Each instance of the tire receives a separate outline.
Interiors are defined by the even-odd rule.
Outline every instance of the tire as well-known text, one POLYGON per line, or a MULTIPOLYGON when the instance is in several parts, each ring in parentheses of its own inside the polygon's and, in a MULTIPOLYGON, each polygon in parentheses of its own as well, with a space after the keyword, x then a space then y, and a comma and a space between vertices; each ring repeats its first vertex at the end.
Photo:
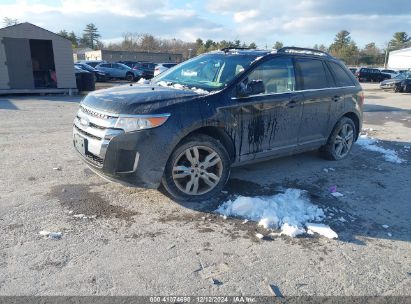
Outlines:
POLYGON ((134 81, 134 75, 131 73, 127 73, 126 76, 126 80, 130 82, 134 81))
POLYGON ((181 142, 172 153, 166 165, 162 181, 163 186, 173 199, 180 201, 204 201, 220 194, 229 177, 231 164, 229 156, 224 146, 217 140, 209 136, 201 134, 197 134, 189 137, 181 142))
POLYGON ((357 132, 356 127, 352 119, 346 117, 342 117, 337 123, 328 139, 326 144, 320 150, 323 157, 329 160, 341 160, 347 157, 351 150, 354 143, 357 132), (344 133, 346 134, 344 139, 344 133))
POLYGON ((395 93, 402 93, 403 92, 403 88, 402 85, 395 85, 394 90, 395 93))

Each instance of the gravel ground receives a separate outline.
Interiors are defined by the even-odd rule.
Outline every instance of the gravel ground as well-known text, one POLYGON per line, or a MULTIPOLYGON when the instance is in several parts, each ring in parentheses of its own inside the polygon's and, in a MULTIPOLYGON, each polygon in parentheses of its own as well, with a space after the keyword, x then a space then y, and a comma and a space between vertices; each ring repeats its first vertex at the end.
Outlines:
POLYGON ((365 127, 372 136, 381 140, 380 145, 394 150, 408 162, 401 164, 388 163, 379 153, 366 151, 356 145, 350 157, 342 162, 327 162, 313 152, 234 169, 224 193, 212 202, 205 204, 183 204, 171 200, 160 191, 131 188, 107 182, 90 171, 75 154, 71 141, 71 125, 78 106, 79 97, 0 97, 0 295, 273 295, 272 285, 284 295, 411 295, 411 173, 410 169, 411 151, 403 147, 411 144, 411 94, 397 94, 380 91, 376 85, 366 84, 365 127), (254 195, 273 194, 279 186, 306 189, 313 203, 327 210, 327 222, 339 235, 339 239, 331 240, 316 236, 306 236, 293 239, 288 237, 268 237, 268 232, 250 221, 244 225, 240 219, 225 219, 213 213, 219 203, 237 194, 254 195), (50 240, 38 234, 43 230, 63 232, 61 240, 50 240), (344 197, 336 199, 328 194, 329 185, 336 185, 344 197), (263 240, 254 236, 258 232, 267 236, 263 240), (327 173, 322 170, 331 167, 336 170, 327 173), (76 214, 84 214, 87 218, 77 218, 76 214), (343 216, 348 222, 338 221, 343 216))

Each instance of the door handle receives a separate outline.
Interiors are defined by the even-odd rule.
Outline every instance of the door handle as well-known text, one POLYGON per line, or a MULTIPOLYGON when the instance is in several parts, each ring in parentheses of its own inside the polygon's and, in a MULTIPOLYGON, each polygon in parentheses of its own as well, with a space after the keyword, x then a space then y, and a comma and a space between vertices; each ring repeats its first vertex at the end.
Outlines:
POLYGON ((335 96, 331 99, 335 102, 337 102, 341 100, 341 96, 335 95, 337 96, 335 96))
POLYGON ((292 108, 296 107, 298 102, 295 100, 291 100, 291 101, 286 104, 286 105, 288 108, 292 108))

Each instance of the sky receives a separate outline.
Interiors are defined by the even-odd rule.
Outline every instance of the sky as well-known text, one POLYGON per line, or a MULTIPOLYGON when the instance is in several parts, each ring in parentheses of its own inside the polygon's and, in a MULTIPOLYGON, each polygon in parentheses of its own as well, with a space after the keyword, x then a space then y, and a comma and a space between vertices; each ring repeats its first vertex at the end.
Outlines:
POLYGON ((5 17, 15 18, 22 22, 29 22, 55 32, 64 29, 80 35, 86 24, 94 23, 99 30, 104 42, 120 41, 123 33, 148 33, 161 38, 173 38, 194 42, 197 38, 219 40, 241 40, 247 43, 256 42, 259 48, 271 48, 276 41, 281 41, 286 45, 292 46, 311 47, 315 44, 329 45, 337 32, 344 29, 349 31, 353 40, 361 47, 370 42, 375 42, 380 47, 385 47, 395 31, 404 31, 411 35, 411 0, 254 0, 211 0, 205 1, 159 0, 6 0, 0 0, 0 21, 5 17))

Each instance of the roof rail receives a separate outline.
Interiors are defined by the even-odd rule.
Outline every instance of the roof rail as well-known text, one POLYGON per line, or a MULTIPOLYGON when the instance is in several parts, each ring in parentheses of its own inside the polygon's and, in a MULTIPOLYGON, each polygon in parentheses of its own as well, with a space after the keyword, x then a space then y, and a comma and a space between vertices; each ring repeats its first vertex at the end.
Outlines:
POLYGON ((329 53, 322 51, 308 48, 292 47, 283 47, 276 52, 279 53, 288 53, 303 54, 321 56, 332 57, 329 53))
POLYGON ((251 48, 245 47, 228 47, 220 49, 220 51, 227 52, 231 50, 252 50, 251 48))

